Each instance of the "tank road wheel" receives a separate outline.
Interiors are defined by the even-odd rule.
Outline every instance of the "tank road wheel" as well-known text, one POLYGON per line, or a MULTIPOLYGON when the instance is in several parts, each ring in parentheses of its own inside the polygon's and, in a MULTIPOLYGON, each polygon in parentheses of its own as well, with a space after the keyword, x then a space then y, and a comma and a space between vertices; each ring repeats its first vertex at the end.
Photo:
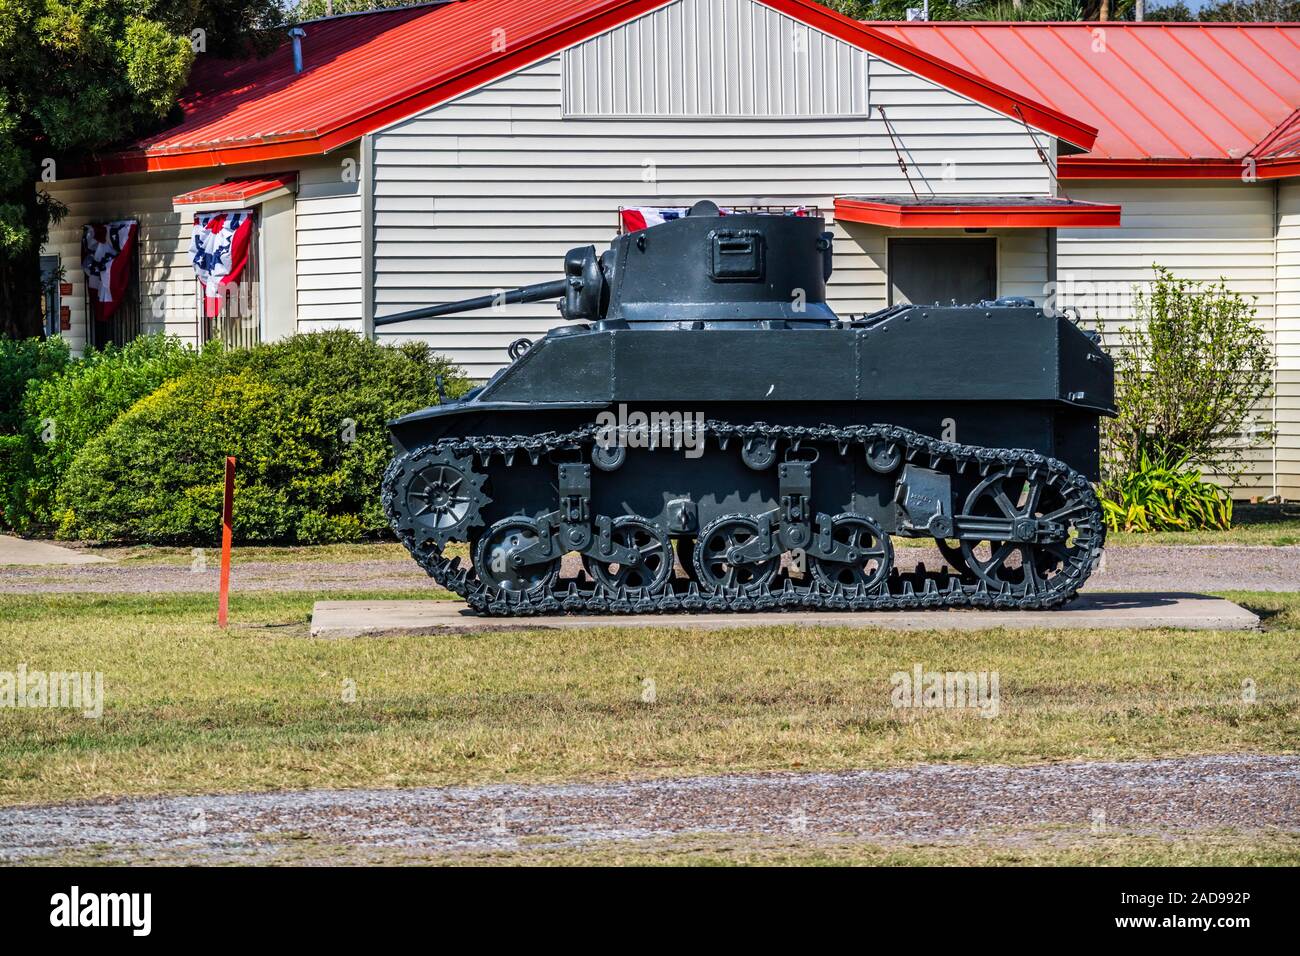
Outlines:
POLYGON ((748 542, 759 534, 759 525, 753 518, 724 516, 715 520, 701 531, 694 551, 693 562, 697 578, 702 590, 710 593, 723 589, 755 589, 771 582, 780 567, 780 556, 754 563, 732 564, 728 559, 729 550, 748 542))
POLYGON ((615 562, 605 563, 589 555, 583 555, 583 563, 589 575, 596 581, 616 593, 622 588, 643 590, 648 593, 658 593, 671 577, 675 565, 670 536, 641 517, 624 515, 614 519, 612 537, 615 544, 638 551, 642 557, 638 565, 622 565, 615 562))
POLYGON ((893 563, 892 543, 875 522, 868 518, 851 514, 841 514, 832 519, 832 540, 853 550, 853 559, 847 563, 816 558, 812 559, 812 572, 823 587, 832 591, 837 584, 845 588, 857 588, 868 593, 886 580, 893 563))
POLYGON ((440 547, 452 540, 466 540, 471 528, 483 525, 480 507, 492 500, 480 490, 487 477, 473 472, 472 457, 460 458, 449 452, 439 452, 414 462, 412 471, 398 490, 399 526, 414 533, 417 540, 432 540, 440 547))
POLYGON ((554 583, 560 573, 561 558, 533 563, 521 563, 521 551, 540 539, 536 522, 526 517, 511 517, 497 522, 482 535, 475 549, 474 566, 484 585, 515 594, 522 594, 554 583))
POLYGON ((1082 541, 1072 540, 1079 530, 1074 521, 1086 517, 1089 510, 1085 503, 1069 500, 1042 475, 1031 481, 1024 472, 1004 471, 989 476, 973 489, 965 502, 964 515, 1016 519, 1046 519, 1063 523, 1067 529, 1067 538, 1061 541, 1038 543, 992 540, 961 540, 961 553, 970 572, 995 591, 1008 586, 1015 594, 1032 594, 1047 590, 1069 565, 1085 555, 1082 541))
POLYGON ((675 550, 678 561, 687 580, 698 584, 698 575, 695 568, 693 557, 697 539, 692 536, 685 536, 677 539, 675 543, 675 550))

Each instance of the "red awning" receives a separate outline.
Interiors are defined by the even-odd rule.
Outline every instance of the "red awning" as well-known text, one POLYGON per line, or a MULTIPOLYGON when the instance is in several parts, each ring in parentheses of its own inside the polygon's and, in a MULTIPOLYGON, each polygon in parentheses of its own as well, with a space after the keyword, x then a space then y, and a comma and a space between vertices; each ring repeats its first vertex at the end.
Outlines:
POLYGON ((292 191, 296 183, 296 173, 288 172, 251 178, 230 179, 224 182, 207 186, 173 197, 173 206, 209 207, 260 202, 292 191))
POLYGON ((1041 196, 939 196, 915 198, 909 195, 839 197, 835 199, 835 217, 841 221, 908 229, 943 228, 990 228, 1119 227, 1121 220, 1121 206, 1041 196))

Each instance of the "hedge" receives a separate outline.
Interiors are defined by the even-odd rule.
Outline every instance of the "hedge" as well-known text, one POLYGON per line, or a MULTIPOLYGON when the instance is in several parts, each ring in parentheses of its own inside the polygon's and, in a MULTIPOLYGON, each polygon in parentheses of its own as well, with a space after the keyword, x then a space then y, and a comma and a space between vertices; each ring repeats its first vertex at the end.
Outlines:
POLYGON ((390 454, 384 423, 389 419, 437 402, 437 377, 444 376, 448 393, 458 394, 469 386, 459 371, 421 344, 386 348, 344 330, 293 337, 282 342, 212 355, 138 402, 77 454, 57 492, 58 536, 65 538, 169 544, 211 544, 218 538, 224 457, 238 458, 234 529, 237 540, 248 542, 315 543, 358 540, 387 529, 379 502, 379 483, 390 454))
MULTIPOLYGON (((102 434, 119 415, 171 378, 176 377, 197 364, 200 355, 173 337, 153 335, 140 337, 124 347, 89 350, 83 359, 66 362, 55 374, 32 376, 26 384, 17 413, 19 421, 18 433, 0 446, 0 514, 9 528, 25 534, 52 532, 55 523, 54 508, 57 487, 78 453, 92 439, 102 434)), ((54 352, 68 352, 61 339, 51 339, 45 346, 54 352)))
POLYGON ((0 436, 8 436, 19 432, 22 422, 21 401, 29 383, 47 380, 61 372, 70 362, 69 348, 61 337, 47 339, 16 340, 0 338, 0 436))

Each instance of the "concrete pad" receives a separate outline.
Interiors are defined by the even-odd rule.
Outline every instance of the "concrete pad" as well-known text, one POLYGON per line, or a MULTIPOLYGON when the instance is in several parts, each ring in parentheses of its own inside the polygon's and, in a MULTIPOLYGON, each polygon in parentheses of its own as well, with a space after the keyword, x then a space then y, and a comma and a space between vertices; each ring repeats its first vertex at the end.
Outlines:
POLYGON ((310 633, 313 637, 339 638, 552 629, 585 629, 607 627, 668 627, 707 630, 770 626, 826 626, 859 628, 924 629, 1048 628, 1053 629, 1124 628, 1169 628, 1207 630, 1249 630, 1259 627, 1258 616, 1224 599, 1189 593, 1086 592, 1064 608, 1050 611, 934 610, 827 613, 798 611, 737 614, 565 615, 523 618, 483 618, 459 602, 430 600, 384 601, 318 601, 314 606, 310 633))
POLYGON ((74 565, 104 563, 112 563, 112 559, 43 542, 0 535, 0 565, 74 565))

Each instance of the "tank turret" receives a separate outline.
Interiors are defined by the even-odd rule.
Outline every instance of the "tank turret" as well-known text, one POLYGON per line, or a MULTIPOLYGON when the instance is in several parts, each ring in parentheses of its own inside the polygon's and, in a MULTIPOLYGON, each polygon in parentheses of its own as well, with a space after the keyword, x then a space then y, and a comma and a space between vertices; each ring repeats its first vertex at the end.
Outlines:
POLYGON ((510 349, 511 362, 466 396, 389 423, 395 455, 383 482, 383 502, 394 531, 432 578, 484 614, 984 607, 1051 608, 1069 601, 1089 576, 1105 541, 1103 514, 1090 482, 1099 476, 1098 417, 1113 414, 1113 365, 1096 340, 1064 315, 1047 313, 1025 298, 1006 298, 960 306, 900 304, 866 316, 837 318, 825 300, 833 252, 824 221, 816 216, 723 213, 706 201, 682 218, 616 237, 605 253, 583 246, 565 256, 563 279, 378 319, 378 325, 554 297, 568 323, 510 349), (944 561, 903 568, 892 547, 895 537, 926 538, 944 561), (468 545, 469 563, 446 552, 456 542, 468 545))
POLYGON ((685 217, 615 238, 606 252, 599 254, 594 246, 574 248, 564 257, 564 279, 376 318, 377 326, 560 297, 559 310, 566 321, 667 325, 691 322, 737 324, 786 323, 824 325, 836 318, 825 300, 826 284, 832 272, 832 240, 821 217, 756 214, 724 215, 714 203, 698 202, 685 217))

